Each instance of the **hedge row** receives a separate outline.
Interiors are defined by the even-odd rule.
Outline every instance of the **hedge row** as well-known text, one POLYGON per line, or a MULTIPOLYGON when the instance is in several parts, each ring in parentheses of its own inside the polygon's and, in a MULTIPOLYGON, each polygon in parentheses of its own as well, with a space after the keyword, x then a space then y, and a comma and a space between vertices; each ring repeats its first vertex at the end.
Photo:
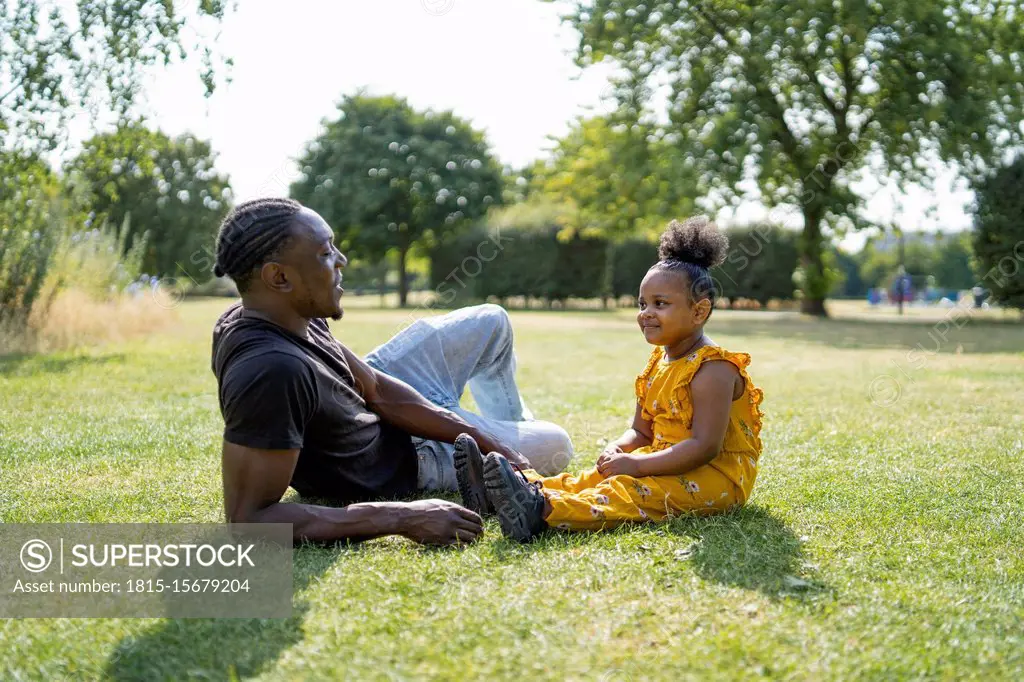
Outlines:
MULTIPOLYGON (((568 240, 560 239, 558 226, 521 228, 512 226, 493 232, 482 228, 464 234, 431 250, 431 288, 436 292, 438 305, 450 306, 494 297, 500 300, 519 296, 563 302, 569 298, 589 298, 635 296, 645 273, 657 259, 657 244, 649 240, 631 239, 610 246, 604 238, 576 236, 568 240)), ((728 230, 730 249, 725 263, 712 271, 722 297, 754 299, 766 305, 770 299, 788 300, 794 297, 793 273, 798 261, 796 234, 775 226, 755 226, 728 230)))

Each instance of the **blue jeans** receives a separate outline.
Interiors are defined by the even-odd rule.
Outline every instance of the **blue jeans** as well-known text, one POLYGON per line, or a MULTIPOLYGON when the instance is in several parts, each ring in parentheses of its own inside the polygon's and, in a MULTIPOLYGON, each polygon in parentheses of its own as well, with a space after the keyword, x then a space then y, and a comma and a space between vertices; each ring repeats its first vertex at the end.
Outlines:
MULTIPOLYGON (((566 431, 555 424, 535 420, 525 404, 515 381, 516 362, 513 347, 513 331, 507 312, 498 305, 486 304, 460 309, 441 316, 420 319, 368 354, 365 360, 374 368, 408 384, 430 401, 453 412, 523 454, 540 474, 547 476, 561 472, 573 457, 573 446, 566 431), (460 408, 460 400, 467 384, 480 410, 479 415, 460 408)), ((457 491, 452 444, 413 438, 419 460, 419 489, 457 491)))

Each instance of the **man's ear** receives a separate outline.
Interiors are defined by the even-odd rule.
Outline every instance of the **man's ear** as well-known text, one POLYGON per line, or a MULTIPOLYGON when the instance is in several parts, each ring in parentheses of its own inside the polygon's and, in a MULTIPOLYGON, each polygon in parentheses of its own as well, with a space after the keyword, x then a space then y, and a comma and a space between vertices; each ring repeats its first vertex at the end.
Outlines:
POLYGON ((289 280, 288 275, 283 267, 278 263, 270 261, 264 264, 261 269, 261 279, 267 288, 272 291, 283 293, 291 292, 293 288, 293 283, 289 280))

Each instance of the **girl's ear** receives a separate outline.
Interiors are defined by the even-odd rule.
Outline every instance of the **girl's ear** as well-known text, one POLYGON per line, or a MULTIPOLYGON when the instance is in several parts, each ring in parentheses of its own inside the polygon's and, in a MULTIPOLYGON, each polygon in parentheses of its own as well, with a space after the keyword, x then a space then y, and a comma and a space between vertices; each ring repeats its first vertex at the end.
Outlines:
POLYGON ((711 301, 707 298, 702 298, 694 304, 693 310, 695 322, 698 324, 704 324, 710 315, 711 309, 711 301))

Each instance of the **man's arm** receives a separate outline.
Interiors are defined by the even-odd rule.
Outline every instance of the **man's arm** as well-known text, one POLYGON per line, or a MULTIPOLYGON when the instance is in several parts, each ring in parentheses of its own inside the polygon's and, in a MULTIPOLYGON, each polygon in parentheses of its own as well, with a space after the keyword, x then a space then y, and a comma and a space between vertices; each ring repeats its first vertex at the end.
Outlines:
POLYGON ((293 523, 293 536, 296 541, 308 540, 322 542, 345 540, 362 540, 388 535, 401 535, 420 543, 443 545, 475 541, 484 531, 478 515, 456 504, 441 500, 424 500, 413 502, 375 502, 354 504, 340 508, 294 503, 279 502, 288 487, 300 450, 267 450, 242 446, 224 441, 222 455, 222 470, 226 519, 230 523, 293 523))
POLYGON ((522 468, 530 468, 530 464, 521 454, 499 441, 490 434, 467 422, 458 415, 430 402, 405 382, 378 371, 369 365, 360 357, 342 345, 343 351, 357 383, 357 387, 370 408, 388 422, 412 435, 428 440, 453 443, 459 434, 466 433, 473 437, 483 452, 499 452, 511 462, 522 468))

